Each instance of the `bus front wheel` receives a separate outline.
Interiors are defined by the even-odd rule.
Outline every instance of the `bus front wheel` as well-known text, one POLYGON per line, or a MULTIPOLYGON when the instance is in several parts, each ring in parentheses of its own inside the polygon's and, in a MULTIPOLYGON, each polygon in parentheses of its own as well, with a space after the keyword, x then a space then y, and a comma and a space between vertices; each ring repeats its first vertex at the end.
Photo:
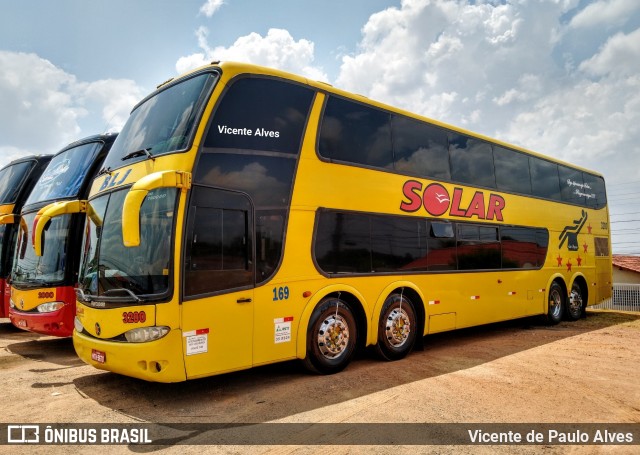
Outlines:
POLYGON ((307 336, 307 352, 305 360, 305 365, 309 370, 323 374, 332 374, 343 370, 351 360, 355 350, 357 335, 357 329, 355 319, 348 305, 340 299, 334 298, 328 298, 317 306, 312 315, 307 336))
POLYGON ((564 292, 561 286, 557 282, 553 282, 549 290, 548 305, 547 320, 549 324, 553 325, 557 324, 561 322, 564 311, 565 305, 565 297, 564 292))
POLYGON ((387 360, 398 360, 404 358, 411 350, 416 338, 417 330, 415 311, 413 305, 408 298, 400 294, 391 294, 387 299, 381 311, 378 329, 378 342, 376 346, 376 350, 381 357, 387 360))

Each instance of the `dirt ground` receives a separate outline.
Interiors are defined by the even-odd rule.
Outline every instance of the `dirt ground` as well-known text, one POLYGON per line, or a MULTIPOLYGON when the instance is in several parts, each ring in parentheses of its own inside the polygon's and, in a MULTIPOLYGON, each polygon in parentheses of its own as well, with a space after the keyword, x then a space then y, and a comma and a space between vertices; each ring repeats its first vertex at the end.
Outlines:
MULTIPOLYGON (((75 453, 127 453, 131 452, 214 453, 516 453, 639 453, 640 446, 557 445, 547 446, 521 445, 472 446, 358 445, 210 446, 194 445, 202 435, 179 430, 177 425, 210 422, 234 424, 272 422, 295 423, 508 423, 640 423, 640 314, 590 310, 586 319, 547 327, 535 319, 519 320, 425 337, 423 349, 398 362, 381 362, 369 351, 361 352, 343 373, 329 376, 309 375, 298 362, 290 362, 178 384, 156 384, 100 371, 82 363, 74 354, 71 339, 44 337, 16 329, 6 320, 0 320, 0 388, 5 394, 0 410, 0 423, 98 423, 160 422, 176 428, 172 441, 182 443, 174 446, 74 446, 75 453)), ((0 446, 0 453, 68 453, 68 446, 0 446)))

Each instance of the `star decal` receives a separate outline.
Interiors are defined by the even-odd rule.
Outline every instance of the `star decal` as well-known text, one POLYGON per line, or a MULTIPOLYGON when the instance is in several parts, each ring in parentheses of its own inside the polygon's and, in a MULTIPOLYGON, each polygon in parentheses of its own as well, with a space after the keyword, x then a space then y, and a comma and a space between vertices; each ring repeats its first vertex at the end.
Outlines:
POLYGON ((592 227, 589 223, 588 227, 587 225, 588 233, 589 234, 593 233, 592 232, 592 227))
POLYGON ((572 270, 572 265, 573 265, 570 261, 569 259, 566 264, 567 268, 567 271, 571 272, 572 270))
POLYGON ((581 266, 582 259, 578 254, 577 260, 576 258, 577 264, 577 266, 581 266))
POLYGON ((583 245, 584 253, 587 253, 588 251, 588 244, 585 242, 583 245))
POLYGON ((559 268, 562 264, 562 259, 563 261, 562 256, 561 258, 559 254, 557 258, 556 258, 558 262, 558 266, 559 268))

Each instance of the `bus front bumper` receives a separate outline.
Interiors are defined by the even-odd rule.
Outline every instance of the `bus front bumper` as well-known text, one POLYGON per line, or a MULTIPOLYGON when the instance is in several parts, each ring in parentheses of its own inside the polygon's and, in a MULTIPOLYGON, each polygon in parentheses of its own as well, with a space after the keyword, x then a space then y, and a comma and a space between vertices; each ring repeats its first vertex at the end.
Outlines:
POLYGON ((100 369, 153 382, 178 382, 186 380, 185 370, 182 347, 182 336, 180 330, 174 329, 161 339, 149 342, 135 343, 102 340, 73 331, 73 343, 77 355, 86 363, 100 369))
POLYGON ((73 325, 75 314, 75 304, 71 304, 67 303, 61 308, 55 311, 46 313, 28 312, 23 312, 13 308, 9 309, 9 317, 13 325, 21 329, 41 334, 62 337, 68 337, 72 335, 74 326, 73 325))

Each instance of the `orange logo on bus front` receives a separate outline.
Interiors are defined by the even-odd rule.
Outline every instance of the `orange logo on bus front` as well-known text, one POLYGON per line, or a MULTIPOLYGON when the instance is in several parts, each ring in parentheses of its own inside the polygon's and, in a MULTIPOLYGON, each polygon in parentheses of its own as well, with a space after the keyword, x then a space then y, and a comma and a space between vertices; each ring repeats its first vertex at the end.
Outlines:
POLYGON ((476 191, 467 207, 461 204, 464 192, 463 188, 454 188, 452 197, 443 185, 436 183, 429 184, 423 191, 423 183, 410 179, 403 184, 403 194, 406 199, 400 202, 400 210, 407 212, 415 212, 423 207, 431 216, 441 216, 447 214, 455 217, 474 218, 500 221, 504 220, 503 213, 506 203, 502 196, 492 193, 487 197, 483 191, 476 191))

